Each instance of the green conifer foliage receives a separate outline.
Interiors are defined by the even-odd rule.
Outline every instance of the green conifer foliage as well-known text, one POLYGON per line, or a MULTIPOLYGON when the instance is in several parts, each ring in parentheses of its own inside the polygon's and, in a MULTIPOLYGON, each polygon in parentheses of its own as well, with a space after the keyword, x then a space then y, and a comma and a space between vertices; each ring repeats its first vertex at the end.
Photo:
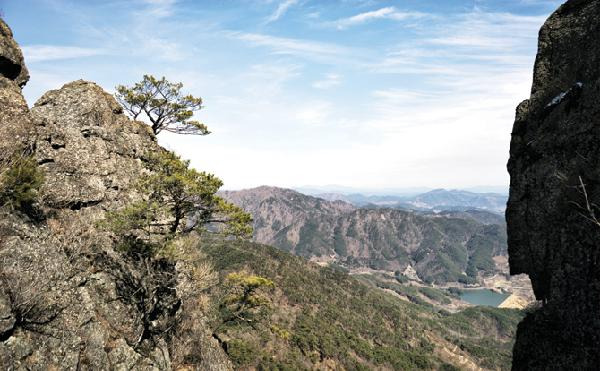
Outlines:
POLYGON ((189 95, 184 95, 181 91, 183 83, 170 83, 164 77, 157 79, 150 75, 144 75, 142 81, 130 86, 120 85, 116 87, 116 98, 133 119, 137 119, 141 115, 146 116, 151 123, 152 129, 155 135, 164 130, 180 134, 206 135, 210 133, 205 124, 192 119, 194 113, 202 108, 202 99, 189 95))
POLYGON ((197 171, 189 166, 189 161, 181 160, 179 156, 169 151, 161 151, 150 156, 147 166, 149 171, 138 180, 137 187, 140 193, 144 195, 143 199, 134 202, 118 211, 109 213, 105 223, 118 237, 128 241, 141 240, 154 245, 166 246, 167 242, 178 235, 187 234, 193 231, 204 232, 210 224, 212 231, 245 238, 252 234, 252 217, 238 207, 224 200, 216 194, 223 182, 212 174, 197 171))
POLYGON ((38 192, 44 180, 43 172, 39 168, 34 158, 17 153, 1 164, 0 165, 0 205, 7 206, 14 210, 19 210, 29 214, 38 196, 38 192))

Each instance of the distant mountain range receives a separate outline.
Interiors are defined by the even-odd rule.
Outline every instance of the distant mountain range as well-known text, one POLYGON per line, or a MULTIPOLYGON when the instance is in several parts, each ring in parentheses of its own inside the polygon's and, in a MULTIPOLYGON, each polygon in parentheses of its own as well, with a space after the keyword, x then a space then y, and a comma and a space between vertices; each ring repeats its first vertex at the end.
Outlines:
MULTIPOLYGON (((384 195, 401 196, 413 196, 431 191, 437 188, 425 187, 415 187, 387 188, 371 188, 351 187, 339 185, 323 185, 319 186, 315 185, 306 185, 304 186, 290 188, 301 193, 314 196, 315 195, 326 193, 349 194, 359 194, 371 196, 372 195, 380 196, 384 195)), ((489 193, 508 194, 509 187, 504 185, 494 186, 484 186, 477 186, 458 188, 451 188, 476 193, 489 193)))
POLYGON ((507 200, 507 195, 498 193, 478 193, 461 190, 455 190, 438 189, 427 192, 411 196, 385 195, 371 195, 367 196, 362 194, 325 193, 317 194, 315 196, 329 201, 340 200, 348 202, 356 206, 362 207, 367 206, 379 206, 412 210, 426 211, 429 210, 441 211, 446 210, 462 210, 479 209, 499 213, 503 213, 505 209, 507 200))
MULTIPOLYGON (((507 252, 505 227, 503 217, 483 210, 447 211, 436 213, 430 211, 417 212, 391 208, 371 207, 361 208, 341 200, 328 201, 322 198, 308 196, 292 190, 265 186, 246 190, 221 192, 222 196, 251 213, 254 218, 254 239, 304 257, 323 262, 334 262, 350 268, 364 268, 403 272, 410 266, 422 281, 441 283, 452 282, 475 283, 478 277, 500 272, 494 261, 494 256, 505 256, 507 252)), ((424 205, 444 203, 449 207, 448 198, 436 197, 441 192, 431 192, 414 199, 424 205)), ((446 191, 442 194, 458 195, 455 191, 446 191)), ((457 196, 456 201, 466 202, 457 196)), ((482 197, 481 205, 488 198, 482 197)), ((388 201, 384 198, 380 202, 388 201)))

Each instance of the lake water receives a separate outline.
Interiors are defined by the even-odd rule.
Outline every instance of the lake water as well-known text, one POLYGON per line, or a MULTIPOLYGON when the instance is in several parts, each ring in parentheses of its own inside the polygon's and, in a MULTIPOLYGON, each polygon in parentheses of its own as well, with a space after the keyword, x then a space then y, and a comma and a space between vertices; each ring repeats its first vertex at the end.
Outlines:
POLYGON ((460 296, 461 299, 469 303, 476 305, 480 305, 496 307, 502 303, 509 295, 509 294, 498 293, 488 289, 465 289, 460 296))

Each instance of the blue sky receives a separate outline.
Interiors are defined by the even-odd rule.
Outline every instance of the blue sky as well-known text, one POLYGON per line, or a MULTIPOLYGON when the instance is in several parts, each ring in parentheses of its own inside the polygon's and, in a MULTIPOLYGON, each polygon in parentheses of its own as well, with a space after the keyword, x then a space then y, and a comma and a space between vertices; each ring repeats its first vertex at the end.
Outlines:
POLYGON ((483 185, 509 185, 505 167, 515 106, 529 95, 539 27, 563 1, 545 0, 367 0, 313 1, 309 0, 201 1, 179 0, 0 0, 0 9, 22 47, 32 77, 24 91, 30 106, 46 91, 80 78, 96 82, 112 93, 117 84, 131 84, 147 73, 182 82, 186 91, 203 98, 205 106, 196 116, 214 132, 206 137, 160 134, 158 142, 191 160, 194 167, 212 172, 223 179, 228 190, 268 184, 287 187, 307 185, 338 184, 366 189, 389 189, 419 186, 461 188, 483 185))

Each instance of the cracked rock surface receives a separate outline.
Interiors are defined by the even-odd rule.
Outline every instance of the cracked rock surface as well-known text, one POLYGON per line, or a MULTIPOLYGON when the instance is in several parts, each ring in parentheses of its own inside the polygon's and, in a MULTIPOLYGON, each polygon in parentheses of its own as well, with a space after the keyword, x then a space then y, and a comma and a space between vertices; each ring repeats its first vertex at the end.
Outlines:
POLYGON ((147 125, 140 122, 132 121, 124 115, 120 106, 114 98, 94 83, 80 80, 65 85, 60 89, 47 92, 35 104, 31 111, 36 127, 36 158, 48 176, 42 191, 44 205, 51 208, 76 210, 101 204, 103 208, 115 207, 124 202, 132 195, 132 183, 143 171, 142 161, 148 152, 161 150, 147 125))
POLYGON ((510 196, 506 213, 511 274, 528 273, 536 296, 542 307, 529 314, 519 326, 514 351, 513 368, 517 370, 546 369, 595 369, 600 362, 600 214, 600 28, 600 0, 570 0, 560 7, 546 22, 540 31, 531 97, 518 106, 513 130, 508 168, 511 176, 510 196))

